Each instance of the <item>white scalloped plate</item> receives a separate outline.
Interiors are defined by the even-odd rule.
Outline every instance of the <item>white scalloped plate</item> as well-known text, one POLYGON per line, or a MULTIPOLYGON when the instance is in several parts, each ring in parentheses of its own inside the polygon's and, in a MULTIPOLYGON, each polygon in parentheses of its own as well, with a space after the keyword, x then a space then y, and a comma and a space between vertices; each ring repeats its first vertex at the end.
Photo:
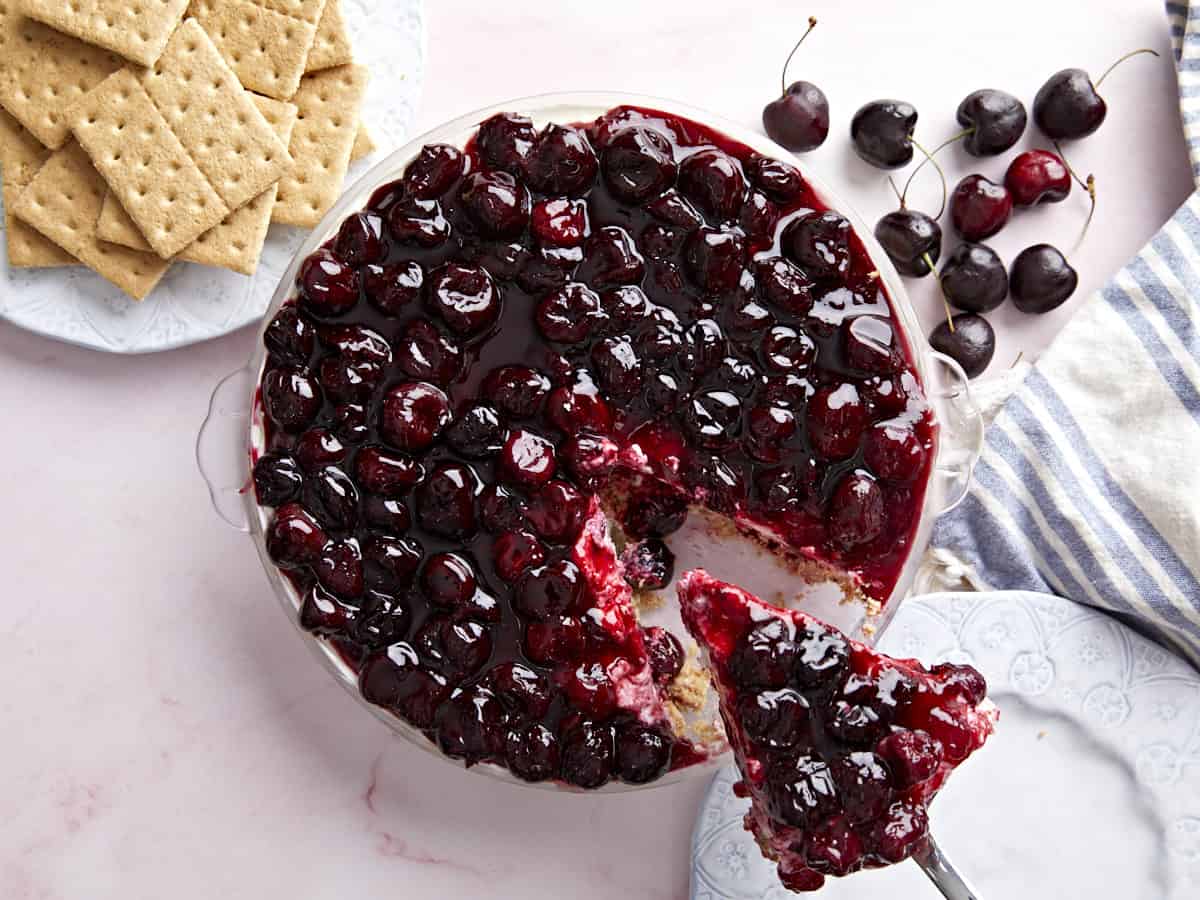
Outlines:
MULTIPOLYGON (((942 847, 987 900, 1022 897, 1117 898, 1124 900, 1180 900, 1200 898, 1200 676, 1185 662, 1103 614, 1056 597, 1018 592, 930 595, 904 604, 879 644, 883 652, 931 661, 969 662, 985 673, 1002 714, 997 735, 952 778, 931 809, 932 826, 942 847)), ((701 900, 781 900, 788 896, 740 822, 749 803, 732 796, 733 766, 717 774, 703 804, 693 837, 692 899, 701 900)), ((914 900, 939 896, 912 863, 829 881, 817 896, 831 900, 914 900)))
MULTIPOLYGON (((218 337, 261 319, 279 280, 308 232, 276 225, 271 228, 257 273, 252 277, 192 264, 176 264, 147 300, 137 303, 84 267, 41 270, 9 269, 4 241, 3 219, 0 215, 0 318, 47 337, 111 353, 143 353, 167 350, 218 337)), ((362 116, 379 149, 351 167, 346 183, 351 184, 408 135, 420 95, 425 57, 424 0, 341 0, 358 61, 370 68, 371 78, 362 116)))

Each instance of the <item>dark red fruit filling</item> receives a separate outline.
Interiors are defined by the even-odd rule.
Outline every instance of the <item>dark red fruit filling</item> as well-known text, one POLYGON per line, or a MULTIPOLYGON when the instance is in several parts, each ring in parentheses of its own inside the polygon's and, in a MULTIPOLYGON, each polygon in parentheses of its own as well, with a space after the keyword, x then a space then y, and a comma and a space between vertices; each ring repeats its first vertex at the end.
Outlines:
MULTIPOLYGON (((304 597, 302 624, 328 639, 359 674, 363 694, 429 734, 448 755, 506 765, 520 777, 594 787, 616 778, 639 784, 696 758, 662 713, 661 690, 681 671, 683 650, 667 632, 638 628, 625 582, 653 591, 671 581, 673 560, 662 539, 682 527, 690 502, 750 521, 858 580, 865 595, 885 601, 909 552, 934 445, 930 415, 873 265, 844 217, 825 208, 793 166, 757 154, 695 123, 653 111, 620 108, 585 126, 535 129, 526 118, 505 114, 488 119, 464 151, 441 144, 424 147, 397 182, 381 187, 300 270, 296 296, 268 324, 261 398, 268 441, 253 474, 260 503, 278 508, 267 533, 268 550, 304 597), (632 541, 621 564, 606 541, 595 494, 625 496, 620 522, 632 541)), ((844 728, 870 727, 851 709, 844 728)))
POLYGON ((984 742, 993 729, 995 712, 983 705, 987 688, 983 677, 972 667, 944 664, 928 669, 915 660, 898 660, 883 656, 804 614, 777 609, 698 570, 685 574, 679 585, 684 622, 705 652, 718 684, 722 714, 743 778, 739 791, 753 799, 746 821, 767 857, 778 862, 780 877, 792 890, 817 890, 827 875, 842 876, 858 870, 899 862, 916 852, 927 833, 927 806, 951 771, 984 742))

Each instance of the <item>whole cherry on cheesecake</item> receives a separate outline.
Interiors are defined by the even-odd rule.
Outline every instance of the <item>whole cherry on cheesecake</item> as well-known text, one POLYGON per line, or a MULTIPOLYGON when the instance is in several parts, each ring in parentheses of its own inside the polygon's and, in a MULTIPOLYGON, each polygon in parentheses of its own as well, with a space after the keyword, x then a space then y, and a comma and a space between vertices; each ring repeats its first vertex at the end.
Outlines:
POLYGON ((787 69, 795 53, 817 24, 816 17, 810 17, 808 28, 787 57, 781 76, 781 95, 764 107, 762 115, 763 126, 768 136, 781 145, 794 152, 807 152, 815 149, 826 141, 830 125, 828 100, 821 89, 809 81, 796 81, 788 85, 786 81, 787 69))
POLYGON ((1026 109, 1019 99, 1005 92, 992 89, 983 89, 969 94, 960 104, 957 111, 957 122, 964 127, 964 147, 972 156, 995 156, 1012 148, 1024 133, 1027 123, 1026 109))
POLYGON ((878 168, 885 169, 901 168, 912 161, 914 154, 913 134, 918 117, 917 109, 905 101, 885 99, 870 102, 861 107, 854 115, 851 126, 851 136, 856 151, 863 160, 878 168))
POLYGON ((973 174, 965 177, 953 191, 950 202, 950 210, 955 229, 966 241, 976 242, 984 240, 998 233, 1011 218, 1013 203, 1012 195, 1004 185, 998 185, 981 175, 973 174))
POLYGON ((1000 306, 1008 296, 1009 286, 1008 272, 1002 260, 995 251, 986 245, 968 242, 958 245, 943 264, 940 275, 942 291, 950 304, 959 309, 977 313, 987 312, 1000 306))
POLYGON ((1113 69, 1128 59, 1139 54, 1148 53, 1159 56, 1155 50, 1141 48, 1120 58, 1093 83, 1087 72, 1077 68, 1064 69, 1051 76, 1037 93, 1033 108, 1035 122, 1044 133, 1055 140, 1083 138, 1095 132, 1103 123, 1107 114, 1107 105, 1097 90, 1113 69))
POLYGON ((1061 251, 1048 244, 1039 244, 1022 251, 1013 262, 1010 274, 1010 282, 1014 305, 1023 312, 1031 314, 1046 313, 1062 305, 1074 292, 1078 283, 1078 274, 1061 251))
POLYGON ((1062 159, 1051 151, 1034 149, 1022 153, 1013 160, 1005 174, 1005 185, 1011 194, 1015 205, 1025 207, 1033 206, 1042 203, 1057 203, 1065 199, 1071 191, 1072 179, 1070 172, 1062 159))
POLYGON ((981 316, 971 313, 960 313, 951 320, 938 325, 930 335, 930 343, 933 349, 949 356, 959 364, 969 378, 974 378, 983 372, 991 362, 995 351, 995 334, 991 325, 981 316))

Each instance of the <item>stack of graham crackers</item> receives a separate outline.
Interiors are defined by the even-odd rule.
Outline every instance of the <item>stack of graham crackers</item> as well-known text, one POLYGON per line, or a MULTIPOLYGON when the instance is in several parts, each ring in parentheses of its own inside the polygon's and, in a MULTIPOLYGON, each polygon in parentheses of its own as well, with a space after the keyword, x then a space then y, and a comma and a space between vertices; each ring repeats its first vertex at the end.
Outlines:
POLYGON ((338 198, 349 163, 374 149, 359 119, 368 73, 354 62, 339 0, 0 0, 0 163, 10 265, 29 268, 84 264, 139 301, 148 295, 176 259, 224 268, 248 275, 256 271, 270 222, 313 228, 338 198))

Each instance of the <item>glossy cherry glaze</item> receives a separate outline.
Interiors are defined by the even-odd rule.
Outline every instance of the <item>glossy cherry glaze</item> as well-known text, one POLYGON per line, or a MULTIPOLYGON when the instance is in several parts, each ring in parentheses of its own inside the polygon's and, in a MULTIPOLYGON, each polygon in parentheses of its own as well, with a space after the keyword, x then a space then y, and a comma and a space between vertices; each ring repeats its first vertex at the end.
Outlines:
POLYGON ((427 733, 450 756, 505 765, 527 780, 559 779, 589 789, 616 777, 639 784, 699 758, 672 730, 659 693, 663 641, 638 627, 596 496, 618 507, 626 533, 646 543, 627 557, 631 579, 645 586, 671 577, 660 539, 680 527, 692 502, 769 531, 783 542, 858 579, 865 595, 885 602, 912 547, 934 448, 932 417, 877 272, 846 220, 823 206, 795 167, 760 156, 702 125, 652 110, 619 108, 584 126, 535 128, 523 117, 502 114, 486 121, 465 149, 431 145, 302 265, 296 294, 265 332, 269 354, 261 390, 268 451, 254 469, 260 503, 277 507, 267 535, 268 550, 304 598, 302 625, 331 641, 359 675, 363 694, 427 733))
POLYGON ((956 767, 983 745, 995 726, 996 710, 985 704, 987 685, 977 669, 945 663, 928 669, 916 660, 889 658, 845 637, 840 632, 802 613, 779 609, 698 569, 681 578, 679 592, 684 623, 703 649, 718 686, 721 711, 742 778, 734 791, 753 800, 746 821, 765 857, 776 862, 784 886, 797 891, 817 890, 828 877, 901 862, 921 846, 928 828, 927 806, 956 767))

